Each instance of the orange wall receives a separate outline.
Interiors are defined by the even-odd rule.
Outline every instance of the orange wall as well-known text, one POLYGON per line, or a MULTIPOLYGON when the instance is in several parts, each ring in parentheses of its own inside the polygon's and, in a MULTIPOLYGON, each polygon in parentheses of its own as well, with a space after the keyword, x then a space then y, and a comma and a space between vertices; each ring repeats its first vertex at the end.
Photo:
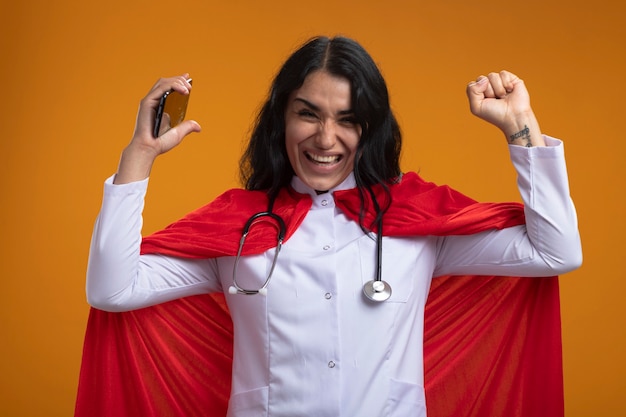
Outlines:
POLYGON ((507 68, 524 77, 544 131, 565 139, 572 190, 578 208, 585 253, 584 267, 561 278, 567 416, 612 416, 624 413, 626 335, 624 330, 626 278, 619 268, 624 257, 624 162, 624 137, 625 11, 622 3, 612 0, 583 1, 527 0, 509 4, 505 1, 353 1, 275 2, 190 0, 186 2, 115 0, 99 3, 74 0, 32 1, 0 5, 2 66, 1 135, 0 275, 1 281, 0 416, 67 416, 72 414, 87 310, 84 293, 84 278, 92 223, 99 209, 102 181, 115 170, 119 154, 131 136, 137 103, 157 77, 189 71, 195 79, 189 114, 203 125, 203 133, 190 138, 182 147, 160 159, 153 172, 145 217, 145 231, 158 229, 237 183, 237 160, 254 114, 278 65, 297 44, 315 34, 343 34, 359 39, 379 63, 390 86, 392 102, 405 133, 404 170, 418 170, 430 180, 451 185, 481 200, 517 200, 513 173, 508 162, 505 143, 499 132, 468 114, 464 91, 467 81, 482 73, 507 68))

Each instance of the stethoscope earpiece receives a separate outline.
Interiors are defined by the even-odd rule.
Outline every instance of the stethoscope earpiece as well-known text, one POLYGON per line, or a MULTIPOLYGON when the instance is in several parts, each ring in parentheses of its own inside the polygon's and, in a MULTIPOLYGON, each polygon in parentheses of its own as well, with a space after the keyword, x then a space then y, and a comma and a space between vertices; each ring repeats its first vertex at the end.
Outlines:
POLYGON ((387 282, 380 280, 372 280, 363 285, 363 291, 365 295, 368 299, 373 301, 380 302, 385 301, 391 297, 392 291, 390 286, 387 282))

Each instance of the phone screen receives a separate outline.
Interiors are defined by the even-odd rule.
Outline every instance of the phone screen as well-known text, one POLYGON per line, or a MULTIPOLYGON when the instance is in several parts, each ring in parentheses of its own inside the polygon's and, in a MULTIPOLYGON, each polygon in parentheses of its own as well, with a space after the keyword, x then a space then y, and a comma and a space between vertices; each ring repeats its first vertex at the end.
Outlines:
POLYGON ((153 132, 154 137, 156 138, 171 128, 176 126, 184 120, 189 99, 190 94, 184 95, 171 90, 162 95, 156 114, 153 132))

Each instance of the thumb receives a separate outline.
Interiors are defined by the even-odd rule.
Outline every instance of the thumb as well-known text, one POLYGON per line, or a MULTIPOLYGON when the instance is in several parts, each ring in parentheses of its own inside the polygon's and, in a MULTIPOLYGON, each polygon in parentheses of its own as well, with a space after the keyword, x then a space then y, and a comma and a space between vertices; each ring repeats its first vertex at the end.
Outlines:
POLYGON ((166 152, 178 145, 187 136, 192 133, 196 133, 201 132, 201 127, 196 121, 192 120, 186 120, 161 135, 158 139, 161 140, 162 146, 162 152, 166 152))
POLYGON ((471 82, 467 85, 466 92, 468 97, 471 113, 476 114, 480 109, 481 103, 486 97, 486 93, 489 86, 488 78, 484 76, 479 76, 476 81, 471 82))
POLYGON ((180 133, 183 137, 188 135, 192 133, 197 133, 201 132, 201 126, 194 120, 186 120, 181 123, 177 126, 172 129, 176 129, 180 130, 179 135, 180 133))

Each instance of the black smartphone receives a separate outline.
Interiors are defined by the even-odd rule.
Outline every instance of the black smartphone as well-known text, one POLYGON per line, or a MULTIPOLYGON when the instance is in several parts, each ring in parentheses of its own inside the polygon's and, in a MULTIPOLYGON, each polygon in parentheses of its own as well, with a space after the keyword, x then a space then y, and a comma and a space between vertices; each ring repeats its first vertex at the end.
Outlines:
MULTIPOLYGON (((171 128, 176 126, 182 122, 185 116, 190 94, 184 95, 171 90, 166 92, 162 95, 157 109, 153 131, 153 135, 156 139, 161 131, 163 133, 171 128)), ((192 83, 191 78, 187 82, 192 83)))

